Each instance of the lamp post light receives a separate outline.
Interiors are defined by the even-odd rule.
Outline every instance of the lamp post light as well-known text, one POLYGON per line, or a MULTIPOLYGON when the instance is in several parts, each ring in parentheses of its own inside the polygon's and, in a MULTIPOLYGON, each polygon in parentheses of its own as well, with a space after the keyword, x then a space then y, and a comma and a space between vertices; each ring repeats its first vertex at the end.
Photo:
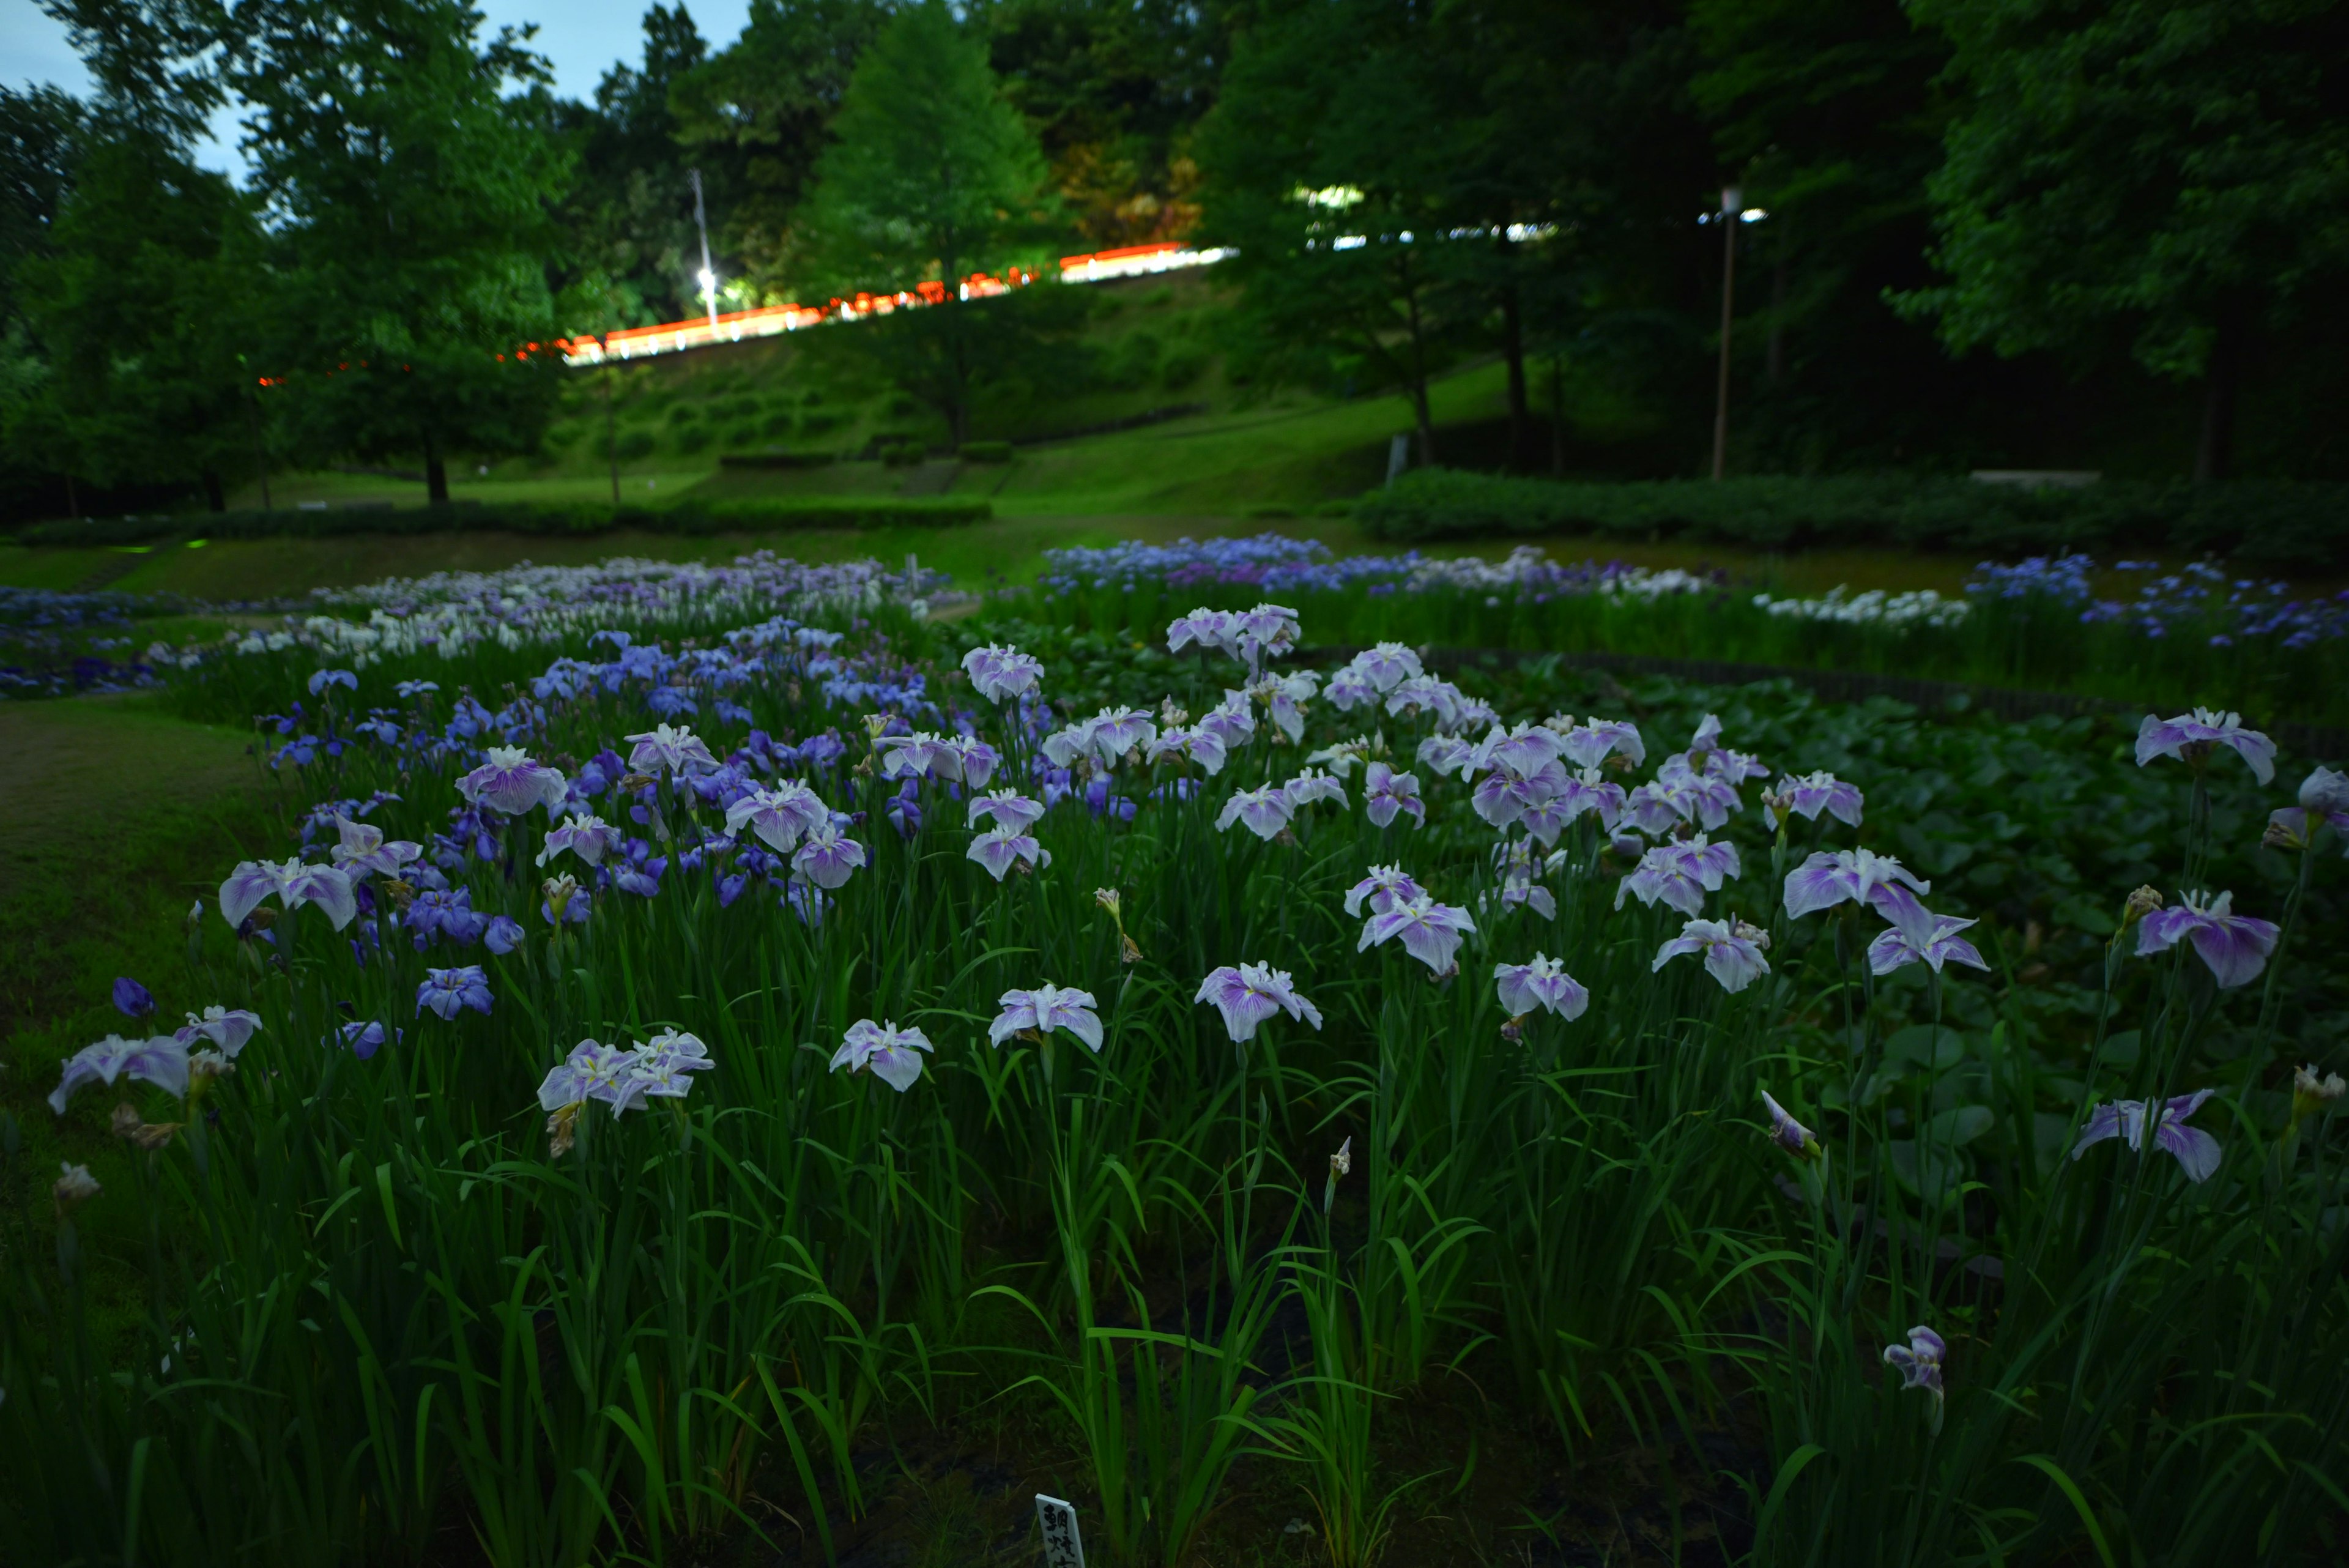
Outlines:
POLYGON ((1712 476, 1716 483, 1724 478, 1728 421, 1733 294, 1733 275, 1737 228, 1744 210, 1740 187, 1727 186, 1722 192, 1719 219, 1723 231, 1723 268, 1716 409, 1713 436, 1712 476))
POLYGON ((698 277, 705 301, 709 325, 714 337, 717 328, 717 279, 710 262, 707 234, 702 180, 697 168, 688 171, 695 200, 695 216, 699 238, 701 263, 698 277))

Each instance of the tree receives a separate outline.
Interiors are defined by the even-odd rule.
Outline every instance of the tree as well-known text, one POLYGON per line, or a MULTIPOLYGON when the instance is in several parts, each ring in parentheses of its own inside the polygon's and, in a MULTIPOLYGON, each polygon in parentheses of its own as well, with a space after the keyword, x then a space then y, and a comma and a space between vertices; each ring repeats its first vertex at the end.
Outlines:
POLYGON ((796 253, 798 275, 845 297, 862 292, 890 296, 925 280, 936 282, 936 303, 895 311, 886 320, 858 328, 895 368, 898 383, 942 414, 957 445, 968 437, 972 384, 1025 320, 1015 299, 966 300, 962 286, 970 276, 1039 259, 1046 221, 1043 161, 1034 135, 1005 99, 979 46, 963 33, 940 0, 926 0, 899 13, 860 61, 816 173, 815 190, 797 220, 796 253))
POLYGON ((1461 226, 1459 85, 1426 10, 1405 0, 1309 0, 1264 16, 1239 37, 1221 99, 1200 130, 1201 161, 1209 181, 1203 238, 1234 246, 1260 373, 1280 379, 1361 381, 1402 388, 1412 402, 1423 462, 1437 457, 1428 386, 1458 325, 1437 314, 1442 285, 1462 259, 1449 232, 1461 226))
POLYGON ((726 50, 673 80, 668 97, 678 140, 702 171, 719 244, 755 290, 771 294, 787 283, 786 259, 793 214, 805 198, 859 59, 894 14, 894 0, 753 0, 745 30, 726 50))
POLYGON ((671 106, 671 92, 704 62, 708 47, 685 6, 654 4, 644 15, 642 68, 616 64, 600 82, 593 107, 565 113, 565 130, 578 149, 577 175, 563 215, 584 284, 602 295, 604 322, 630 326, 677 319, 698 308, 697 240, 685 152, 679 145, 680 123, 671 106))
POLYGON ((546 133, 545 65, 511 27, 482 43, 480 14, 460 0, 244 0, 236 12, 231 81, 250 107, 244 146, 281 250, 282 319, 295 329, 281 343, 281 362, 298 370, 296 417, 303 431, 324 446, 368 457, 422 456, 431 501, 445 503, 450 453, 529 451, 549 416, 560 361, 551 344, 562 322, 544 267, 561 246, 552 213, 570 180, 569 150, 546 133))
POLYGON ((1933 257, 1950 281, 1907 296, 1905 307, 1937 321, 1942 339, 1958 351, 1986 346, 2003 355, 2051 348, 2085 367, 2118 339, 2154 374, 2204 383, 2204 410, 2193 472, 2203 482, 2225 476, 2230 467, 2236 400, 2254 335, 2287 328, 2349 259, 2349 9, 2344 0, 1908 0, 1910 14, 1946 33, 1954 51, 1949 77, 1961 97, 1930 189, 1940 242, 1933 257))

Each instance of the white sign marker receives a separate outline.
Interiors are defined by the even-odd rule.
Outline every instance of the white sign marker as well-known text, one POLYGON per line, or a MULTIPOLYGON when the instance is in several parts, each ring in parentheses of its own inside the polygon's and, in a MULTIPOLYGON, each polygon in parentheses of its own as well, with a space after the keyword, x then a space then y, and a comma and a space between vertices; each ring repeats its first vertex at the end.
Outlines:
POLYGON ((1075 1508, 1068 1501, 1037 1493, 1036 1503, 1039 1523, 1043 1541, 1045 1568, 1083 1568, 1084 1560, 1075 1508))

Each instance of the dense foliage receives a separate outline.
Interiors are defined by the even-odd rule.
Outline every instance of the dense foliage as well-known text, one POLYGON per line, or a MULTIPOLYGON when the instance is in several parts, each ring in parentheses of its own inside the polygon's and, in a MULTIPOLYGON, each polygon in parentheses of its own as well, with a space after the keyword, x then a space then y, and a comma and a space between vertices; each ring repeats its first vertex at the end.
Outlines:
POLYGON ((119 1008, 189 1026, 78 1054, 51 1113, 120 1141, 58 1182, 54 1214, 11 1219, 0 1307, 0 1500, 10 1538, 40 1557, 316 1563, 370 1549, 413 1557, 453 1521, 501 1565, 703 1552, 730 1532, 789 1536, 771 1499, 823 1549, 889 1478, 873 1438, 967 1429, 999 1399, 1024 1400, 1074 1473, 1092 1552, 1113 1563, 1185 1563, 1240 1479, 1274 1471, 1305 1490, 1330 1560, 1364 1564, 1420 1508, 1397 1424, 1456 1369, 1484 1391, 1483 1421, 1579 1459, 1628 1433, 1742 1490, 1723 1542, 1765 1563, 2266 1562, 2331 1548, 2349 1418, 2338 1064, 2349 1048, 2338 930, 2349 792, 2218 714, 2127 732, 2090 719, 2018 725, 1816 703, 1790 690, 1594 685, 1547 666, 1442 680, 1389 645, 1323 678, 1288 667, 1299 624, 1269 605, 1078 631, 1030 621, 936 627, 905 606, 924 584, 761 558, 728 569, 614 567, 393 585, 181 671, 174 699, 194 713, 254 713, 285 805, 285 862, 240 865, 189 917, 185 969, 116 989, 119 1008), (93 1245, 145 1260, 152 1315, 117 1359, 81 1315, 93 1245))
POLYGON ((138 543, 198 533, 206 538, 326 537, 346 535, 404 535, 471 531, 587 535, 626 527, 657 533, 701 534, 820 528, 957 524, 983 520, 993 514, 988 501, 846 496, 796 502, 739 498, 718 500, 689 499, 664 507, 587 504, 460 502, 442 507, 403 509, 356 507, 225 512, 195 518, 158 514, 126 518, 36 524, 16 535, 26 545, 70 547, 138 543))

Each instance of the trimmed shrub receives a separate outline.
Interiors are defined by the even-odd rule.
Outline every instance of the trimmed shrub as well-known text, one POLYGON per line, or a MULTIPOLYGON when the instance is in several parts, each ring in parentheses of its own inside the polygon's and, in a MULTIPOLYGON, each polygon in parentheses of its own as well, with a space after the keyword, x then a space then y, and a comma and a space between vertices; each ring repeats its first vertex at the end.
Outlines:
POLYGON ((1963 479, 1878 475, 1579 484, 1428 468, 1405 474, 1391 488, 1362 496, 1355 512, 1371 536, 1405 543, 1559 532, 1626 539, 1678 539, 1784 551, 1828 546, 1884 545, 2010 556, 2076 550, 2121 554, 2159 548, 2229 555, 2246 566, 2303 572, 2349 566, 2349 483, 2253 481, 2199 486, 2180 483, 2105 482, 2080 488, 2023 488, 1963 479))
POLYGON ((983 500, 840 497, 804 501, 734 500, 706 502, 688 499, 666 507, 462 502, 438 507, 247 511, 37 524, 19 533, 24 545, 80 547, 138 543, 184 535, 220 540, 274 536, 331 537, 355 535, 406 535, 460 532, 500 532, 530 535, 595 535, 621 527, 687 535, 808 529, 960 525, 992 517, 991 504, 983 500))
POLYGON ((957 454, 961 461, 973 463, 1003 463, 1010 462, 1014 452, 1009 441, 965 441, 958 449, 957 454))
POLYGON ((658 443, 653 431, 640 428, 632 428, 620 434, 617 441, 616 452, 621 461, 635 461, 652 455, 658 443))

